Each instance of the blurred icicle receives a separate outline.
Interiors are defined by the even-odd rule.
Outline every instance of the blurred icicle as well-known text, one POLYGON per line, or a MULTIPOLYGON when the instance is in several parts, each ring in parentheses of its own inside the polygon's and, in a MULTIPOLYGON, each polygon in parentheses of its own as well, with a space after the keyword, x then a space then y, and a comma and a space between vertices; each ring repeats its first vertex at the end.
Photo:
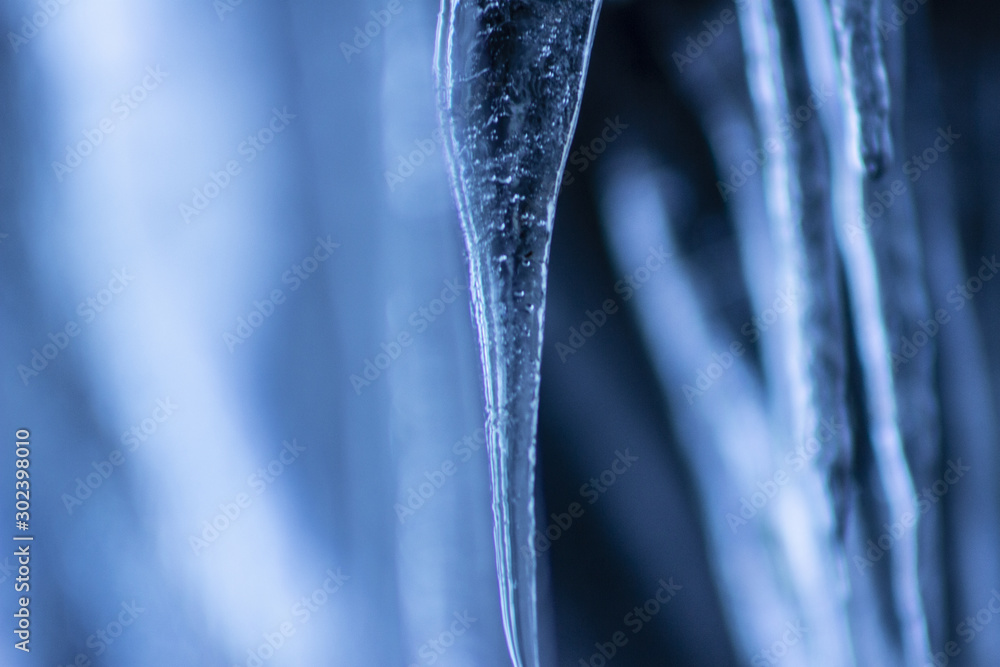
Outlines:
MULTIPOLYGON (((755 130, 753 110, 747 97, 733 92, 740 89, 738 79, 746 81, 743 57, 729 59, 729 54, 740 50, 738 36, 733 36, 732 48, 713 49, 686 67, 685 75, 676 77, 687 96, 691 98, 703 125, 720 178, 726 178, 760 147, 755 130), (727 58, 727 62, 715 64, 715 56, 727 58)), ((774 249, 768 225, 768 213, 761 179, 750 177, 742 187, 724 197, 736 230, 735 240, 738 246, 745 283, 754 312, 762 312, 772 305, 777 291, 777 277, 774 272, 774 249)), ((758 342, 766 383, 776 381, 766 379, 770 373, 776 380, 785 350, 776 336, 761 336, 758 342)), ((673 71, 668 49, 662 53, 665 71, 673 71)), ((726 41, 733 33, 727 30, 719 37, 726 41)))
MULTIPOLYGON (((895 385, 891 366, 888 333, 882 304, 880 279, 870 232, 857 224, 858 213, 864 206, 863 186, 865 175, 862 154, 862 122, 855 92, 854 69, 850 55, 852 50, 849 32, 835 29, 835 25, 843 25, 843 17, 834 18, 823 0, 797 0, 810 76, 815 86, 832 85, 837 94, 820 112, 831 149, 831 176, 836 234, 847 282, 864 385, 870 438, 874 457, 886 504, 885 513, 893 521, 909 512, 916 517, 915 492, 899 426, 895 385)), ((891 587, 906 665, 922 665, 930 649, 925 612, 919 584, 916 530, 903 534, 894 544, 890 554, 891 587)))
MULTIPOLYGON (((757 483, 773 476, 778 453, 772 443, 783 435, 769 423, 764 390, 742 353, 732 353, 735 335, 726 335, 726 327, 706 311, 695 274, 677 259, 659 268, 635 298, 638 319, 698 487, 714 554, 713 564, 719 578, 731 626, 744 655, 749 656, 770 645, 787 621, 800 621, 810 630, 807 639, 789 651, 789 659, 798 664, 850 664, 849 657, 837 659, 850 643, 837 598, 828 593, 836 584, 837 562, 830 560, 825 542, 832 521, 806 509, 824 505, 821 479, 807 469, 797 473, 757 516, 741 524, 736 516, 742 497, 758 490, 757 483), (687 392, 699 366, 721 357, 728 366, 709 388, 696 397, 687 392)), ((601 198, 608 239, 618 270, 631 271, 642 264, 651 247, 663 246, 668 254, 675 253, 670 220, 663 190, 666 179, 642 153, 627 156, 609 170, 601 198)))
MULTIPOLYGON (((946 554, 955 622, 981 608, 985 594, 1000 585, 1000 561, 995 557, 1000 541, 1000 491, 996 482, 1000 463, 997 450, 1000 434, 997 421, 996 386, 989 372, 988 345, 981 332, 989 329, 972 306, 954 310, 955 304, 948 301, 948 293, 973 274, 963 262, 954 178, 953 153, 942 153, 936 165, 921 176, 920 187, 913 190, 925 257, 927 281, 933 309, 944 309, 950 316, 937 335, 937 382, 944 446, 943 459, 963 462, 971 468, 948 493, 945 519, 949 525, 946 554)), ((939 75, 931 61, 930 35, 926 15, 920 15, 907 25, 907 128, 914 149, 923 149, 927 137, 935 136, 943 113, 925 100, 942 100, 939 75)), ((1000 626, 990 623, 963 650, 963 656, 968 655, 968 664, 990 665, 1000 653, 1000 626)), ((1000 96, 1000 88, 991 76, 988 84, 993 90, 993 109, 1000 96)), ((921 350, 920 357, 932 357, 928 350, 921 350)), ((940 643, 931 646, 940 651, 940 643)))
MULTIPOLYGON (((997 445, 1000 439, 995 402, 996 390, 988 371, 988 356, 976 313, 971 307, 949 314, 950 319, 941 329, 938 340, 938 369, 947 458, 971 467, 948 493, 947 520, 950 524, 948 551, 954 609, 959 620, 981 608, 990 591, 1000 587, 1000 563, 996 557, 1000 536, 1000 499, 997 487, 998 454, 997 445)), ((931 289, 935 305, 947 304, 947 293, 970 276, 963 265, 957 233, 952 224, 954 217, 951 188, 946 178, 929 172, 918 200, 922 213, 931 289)), ((988 664, 1000 654, 1000 627, 989 623, 963 652, 971 656, 968 664, 988 664)))
MULTIPOLYGON (((720 175, 725 178, 734 165, 738 165, 759 146, 749 101, 729 79, 737 74, 744 79, 743 59, 729 59, 725 49, 717 49, 697 60, 686 69, 686 76, 678 77, 687 95, 692 98, 701 118, 720 175)), ((759 313, 771 306, 776 290, 773 272, 774 261, 763 188, 760 178, 748 178, 746 183, 726 199, 734 223, 745 280, 754 311, 759 313)), ((898 653, 890 644, 889 634, 880 616, 880 595, 877 578, 861 576, 852 581, 847 613, 852 622, 852 635, 858 664, 894 664, 898 653)), ((771 385, 779 384, 784 370, 784 348, 780 336, 764 335, 758 342, 765 377, 771 385)), ((859 512, 847 511, 845 516, 838 516, 838 520, 847 522, 845 532, 868 536, 859 512)), ((841 446, 850 447, 850 431, 844 428, 841 446)))
MULTIPOLYGON (((752 653, 769 644, 785 622, 795 618, 796 610, 784 593, 780 575, 775 570, 762 577, 759 564, 768 562, 768 532, 763 521, 751 521, 734 533, 725 516, 739 506, 741 493, 770 472, 769 436, 761 388, 741 357, 735 357, 725 376, 702 395, 689 400, 682 388, 695 377, 697 364, 712 359, 713 353, 728 351, 730 342, 706 316, 692 279, 675 260, 668 260, 636 295, 638 321, 662 387, 686 445, 684 451, 700 491, 706 524, 716 555, 714 566, 720 580, 720 593, 727 599, 726 610, 744 649, 752 653)), ((651 248, 663 247, 667 255, 676 255, 667 213, 660 194, 661 180, 642 156, 608 170, 609 177, 601 190, 601 206, 609 244, 618 270, 628 272, 643 264, 651 248)))
MULTIPOLYGON (((392 664, 424 662, 421 646, 455 621, 454 612, 465 609, 478 620, 447 649, 450 664, 487 664, 506 651, 494 572, 487 568, 494 554, 491 523, 478 520, 490 513, 489 484, 484 451, 479 451, 437 489, 432 500, 408 513, 416 504, 410 495, 438 469, 455 442, 482 443, 480 371, 464 288, 458 289, 456 298, 425 335, 414 336, 412 351, 396 361, 386 378, 393 406, 381 423, 387 423, 393 443, 391 450, 397 473, 395 497, 396 576, 393 582, 399 605, 401 655, 392 664)), ((450 215, 453 199, 440 155, 432 155, 419 173, 385 193, 393 234, 381 234, 384 261, 381 272, 392 286, 384 307, 385 338, 406 330, 413 307, 440 293, 445 284, 467 286, 462 246, 450 215)), ((415 5, 387 26, 382 69, 382 138, 385 163, 413 148, 414 137, 427 137, 438 123, 432 72, 427 66, 435 46, 427 38, 435 28, 438 9, 415 5)))
POLYGON ((774 268, 778 290, 796 294, 795 307, 783 316, 775 333, 784 349, 781 372, 775 373, 773 391, 789 400, 783 411, 792 435, 782 443, 788 450, 815 438, 824 444, 813 462, 824 491, 812 509, 815 548, 823 556, 808 558, 800 552, 789 564, 796 579, 802 603, 823 630, 812 637, 825 665, 854 664, 854 650, 847 618, 849 595, 842 530, 846 513, 850 441, 846 423, 846 365, 842 331, 842 311, 838 287, 836 256, 830 227, 829 188, 822 183, 826 160, 822 136, 804 120, 797 134, 782 128, 781 120, 795 115, 800 109, 820 108, 831 91, 815 86, 811 92, 798 49, 796 17, 789 1, 779 0, 750 3, 740 14, 747 64, 747 77, 761 141, 773 155, 763 167, 764 193, 774 246, 774 268), (823 437, 825 424, 835 424, 832 437, 823 437), (803 105, 793 110, 792 102, 800 98, 803 105))
POLYGON ((446 146, 459 213, 469 255, 473 311, 479 335, 488 415, 488 442, 492 480, 495 541, 502 610, 509 651, 516 667, 538 666, 536 557, 530 542, 534 533, 535 441, 547 267, 557 193, 576 122, 601 0, 533 1, 443 0, 438 26, 436 72, 446 146))
MULTIPOLYGON (((934 366, 937 341, 933 335, 912 359, 901 357, 903 340, 910 340, 920 322, 934 321, 934 309, 928 293, 922 233, 918 226, 912 193, 916 188, 906 188, 902 195, 892 192, 893 183, 908 181, 901 164, 891 164, 881 180, 866 182, 866 210, 878 211, 875 205, 885 205, 882 217, 870 217, 871 237, 881 280, 883 309, 890 340, 890 351, 897 355, 892 363, 897 401, 899 426, 915 489, 929 488, 942 475, 940 411, 934 384, 934 366), (895 198, 887 200, 887 191, 895 198)), ((942 506, 934 503, 921 516, 917 538, 919 583, 927 622, 927 630, 932 646, 943 644, 949 631, 946 627, 945 569, 943 553, 942 506)), ((892 136, 904 136, 905 118, 913 107, 904 104, 906 93, 903 33, 894 33, 886 40, 883 49, 887 71, 896 99, 889 110, 892 136)), ((918 135, 917 141, 922 144, 927 139, 918 135)), ((936 136, 931 129, 925 136, 936 136)), ((887 517, 891 523, 899 517, 887 517)))

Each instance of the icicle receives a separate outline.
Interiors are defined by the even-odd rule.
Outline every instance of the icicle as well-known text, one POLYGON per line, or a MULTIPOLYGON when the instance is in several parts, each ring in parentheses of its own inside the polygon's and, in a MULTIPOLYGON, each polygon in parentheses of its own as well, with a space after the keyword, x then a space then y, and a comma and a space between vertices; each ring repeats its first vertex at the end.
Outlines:
MULTIPOLYGON (((838 95, 820 111, 831 148, 831 176, 838 247, 844 266, 866 396, 870 439, 889 515, 893 521, 909 512, 917 517, 914 488, 900 433, 887 330, 881 302, 881 287, 873 246, 867 229, 858 229, 857 216, 864 206, 863 187, 865 166, 862 157, 862 109, 855 99, 854 60, 844 55, 852 53, 851 33, 843 16, 844 1, 834 0, 833 17, 821 0, 797 0, 805 32, 803 42, 809 45, 806 54, 812 80, 818 85, 835 85, 838 95), (832 65, 838 52, 839 68, 832 65)), ((906 665, 923 665, 930 651, 926 620, 919 583, 917 539, 912 531, 902 536, 894 545, 891 554, 892 591, 906 665)))
MULTIPOLYGON (((1000 439, 995 406, 996 387, 989 374, 988 352, 974 309, 951 312, 946 326, 942 325, 938 341, 940 400, 945 419, 946 456, 951 461, 973 463, 949 494, 946 520, 951 522, 951 543, 948 548, 954 580, 954 606, 959 619, 981 608, 984 593, 1000 581, 1000 564, 995 556, 1000 542, 1000 500, 995 472, 1000 466, 996 444, 1000 439)), ((920 210, 925 212, 923 223, 931 289, 936 304, 947 304, 947 293, 971 275, 962 263, 960 242, 954 224, 952 187, 943 174, 936 172, 927 175, 927 183, 918 199, 920 210)), ((969 664, 991 664, 1000 653, 1000 630, 990 623, 975 635, 976 641, 968 646, 969 664)))
MULTIPOLYGON (((925 252, 912 197, 915 189, 908 189, 888 205, 880 218, 871 218, 872 241, 881 281, 883 314, 894 353, 899 351, 899 341, 912 335, 917 323, 935 317, 927 286, 925 252)), ((898 422, 914 487, 920 489, 930 486, 940 477, 941 447, 940 411, 935 389, 935 350, 938 339, 931 338, 922 352, 903 364, 892 363, 898 409, 898 422)), ((924 606, 928 634, 933 646, 944 644, 948 635, 943 554, 943 507, 938 503, 922 514, 917 538, 919 583, 924 606)), ((911 117, 912 105, 905 109, 904 100, 908 95, 904 72, 903 35, 896 34, 884 44, 885 69, 894 85, 890 117, 893 136, 904 137, 904 117, 911 117)), ((893 164, 885 175, 882 183, 901 181, 907 177, 900 164, 893 164)), ((866 201, 871 202, 885 185, 867 181, 866 201)))
MULTIPOLYGON (((699 490, 705 521, 715 555, 712 565, 719 579, 729 621, 747 656, 768 644, 790 618, 798 618, 798 610, 788 594, 783 568, 774 568, 769 549, 774 537, 762 516, 740 524, 736 514, 743 494, 761 479, 772 473, 769 454, 770 440, 763 390, 745 359, 729 352, 733 337, 704 307, 697 276, 676 258, 657 270, 635 296, 634 309, 654 367, 683 444, 683 451, 699 490), (728 355, 726 374, 701 395, 688 394, 699 367, 721 351, 728 355)), ((601 170, 600 200, 608 244, 619 272, 627 273, 642 265, 651 247, 664 247, 668 255, 676 254, 671 221, 662 190, 666 173, 656 169, 650 157, 642 150, 604 161, 613 167, 601 170)), ((806 655, 805 642, 789 651, 801 663, 806 655)))
MULTIPOLYGON (((746 52, 748 84, 757 118, 760 140, 775 150, 764 168, 764 191, 773 242, 777 288, 796 294, 795 307, 783 316, 775 332, 785 352, 780 359, 782 366, 772 377, 774 391, 787 402, 782 406, 788 426, 781 444, 790 449, 813 438, 826 443, 813 465, 821 490, 815 496, 810 532, 793 542, 787 559, 802 610, 820 631, 812 636, 813 651, 831 664, 844 665, 854 664, 854 652, 847 618, 848 592, 844 575, 846 568, 841 532, 849 453, 846 426, 823 439, 821 423, 846 424, 845 367, 835 251, 829 220, 829 189, 817 183, 825 168, 825 150, 819 129, 805 120, 795 133, 782 131, 781 120, 801 111, 791 105, 800 98, 804 107, 810 92, 799 46, 797 18, 789 0, 760 0, 745 7, 740 16, 746 52)), ((820 88, 812 90, 813 106, 820 106, 829 93, 820 88)))
MULTIPOLYGON (((830 222, 829 183, 824 165, 826 153, 819 121, 812 119, 802 129, 799 169, 805 214, 806 249, 814 259, 809 263, 810 289, 822 297, 823 308, 810 307, 809 321, 833 320, 829 325, 815 326, 820 331, 809 335, 828 349, 812 359, 811 368, 821 389, 817 396, 817 408, 839 425, 845 423, 843 328, 840 324, 842 306, 837 289, 836 251, 830 222)), ((791 524, 783 516, 774 522, 773 533, 786 544, 794 542, 788 536, 810 536, 824 555, 831 590, 839 590, 839 596, 825 595, 834 613, 855 621, 854 604, 878 614, 878 594, 869 578, 847 592, 842 581, 841 571, 848 566, 843 543, 844 520, 850 521, 851 514, 845 511, 846 466, 850 458, 850 429, 840 428, 824 446, 824 456, 815 458, 817 483, 829 491, 821 500, 824 511, 835 517, 837 523, 817 521, 812 511, 804 517, 807 522, 791 524)), ((726 174, 762 144, 751 127, 753 112, 748 101, 727 83, 730 69, 743 64, 732 62, 715 51, 686 68, 684 76, 677 77, 703 118, 719 174, 726 174)), ((745 279, 755 312, 761 312, 770 306, 776 293, 775 254, 770 235, 764 189, 760 178, 751 178, 727 199, 735 223, 745 279)), ((773 395, 785 394, 786 344, 772 331, 759 339, 765 377, 773 395)), ((870 664, 861 657, 880 656, 879 664, 889 664, 891 650, 878 632, 861 638, 853 634, 858 664, 870 664)), ((807 95, 802 73, 798 72, 799 98, 807 95)), ((813 623, 817 633, 834 634, 837 630, 813 623)), ((816 652, 831 665, 836 658, 820 648, 816 652)), ((789 75, 804 65, 786 66, 789 75)), ((810 605, 810 615, 819 611, 822 605, 810 605)), ((842 623, 839 632, 849 633, 853 629, 842 623)), ((775 430, 785 431, 783 422, 775 430)), ((778 560, 792 557, 786 552, 778 560)), ((788 440, 779 436, 773 442, 788 440)), ((756 609, 742 614, 757 614, 756 609)))
POLYGON ((892 159, 893 148, 890 130, 888 82, 879 31, 879 0, 832 0, 834 23, 840 45, 840 56, 851 73, 855 111, 860 120, 860 150, 868 177, 878 179, 885 171, 892 159))
POLYGON ((515 667, 538 666, 536 561, 531 542, 534 532, 535 440, 547 266, 556 199, 578 112, 601 0, 532 1, 443 0, 438 26, 436 70, 449 165, 469 257, 473 312, 479 334, 488 416, 488 442, 492 481, 495 543, 502 610, 509 651, 515 667))
MULTIPOLYGON (((971 463, 970 468, 949 492, 944 521, 948 523, 947 559, 950 563, 951 604, 956 616, 945 630, 981 607, 983 592, 1000 583, 1000 563, 995 555, 1000 541, 1000 491, 996 482, 1000 461, 996 444, 1000 441, 995 398, 997 387, 990 375, 989 346, 981 333, 992 328, 979 318, 975 307, 954 311, 955 304, 948 301, 949 292, 973 274, 964 263, 958 220, 957 165, 951 153, 942 155, 933 170, 929 170, 912 190, 922 240, 932 310, 944 308, 949 318, 932 342, 937 348, 936 371, 944 436, 944 459, 971 463)), ((920 146, 935 133, 943 118, 940 110, 926 100, 942 100, 941 76, 931 59, 931 37, 926 14, 907 24, 907 132, 920 146)), ((963 647, 963 660, 972 665, 993 664, 1000 653, 1000 628, 990 622, 976 634, 975 641, 963 647)), ((986 90, 993 89, 993 109, 1000 91, 991 75, 986 90)), ((933 351, 923 348, 918 355, 933 360, 933 351)), ((940 465, 933 476, 940 478, 948 469, 940 465)), ((935 636, 932 646, 938 650, 945 642, 935 636)), ((937 571, 938 577, 948 580, 944 569, 937 571)), ((984 71, 992 72, 990 65, 984 65, 984 71)))

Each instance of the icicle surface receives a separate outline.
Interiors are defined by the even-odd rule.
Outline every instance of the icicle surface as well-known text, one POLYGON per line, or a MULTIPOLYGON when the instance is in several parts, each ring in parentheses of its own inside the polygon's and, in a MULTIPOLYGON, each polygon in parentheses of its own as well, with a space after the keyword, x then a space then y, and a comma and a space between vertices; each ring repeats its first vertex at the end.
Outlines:
POLYGON ((853 87, 855 110, 860 120, 860 149, 866 172, 870 178, 877 179, 884 173, 892 159, 892 145, 889 116, 889 95, 888 80, 878 28, 880 14, 878 0, 833 0, 833 14, 835 18, 835 25, 843 52, 841 56, 849 65, 853 87))
MULTIPOLYGON (((849 598, 840 575, 845 566, 838 524, 844 513, 836 499, 846 497, 847 434, 839 429, 824 438, 823 423, 845 423, 844 351, 840 329, 841 311, 837 287, 836 258, 828 208, 829 190, 820 176, 825 160, 825 147, 820 129, 807 122, 783 136, 778 121, 805 107, 811 92, 800 43, 798 17, 791 0, 758 0, 740 13, 748 71, 748 88, 756 112, 760 137, 782 137, 771 160, 764 167, 764 194, 774 246, 774 269, 778 288, 796 295, 795 304, 776 326, 775 335, 785 350, 777 373, 772 375, 778 394, 784 397, 783 411, 787 414, 789 439, 784 448, 793 449, 801 442, 830 440, 813 463, 816 484, 811 486, 802 478, 802 491, 815 493, 807 526, 812 530, 788 536, 788 565, 798 601, 808 624, 823 628, 808 639, 814 662, 820 655, 830 666, 855 664, 853 643, 844 612, 849 598)), ((811 95, 833 95, 818 88, 811 95)))
MULTIPOLYGON (((828 23, 837 40, 838 70, 838 101, 824 108, 826 129, 832 146, 832 177, 838 246, 843 263, 854 323, 857 348, 866 395, 870 439, 889 517, 899 517, 908 512, 916 514, 914 486, 900 431, 888 331, 881 299, 882 289, 871 235, 867 229, 855 230, 857 214, 864 206, 863 186, 864 170, 872 174, 871 166, 865 162, 865 119, 870 110, 856 93, 867 84, 860 80, 874 73, 859 71, 854 42, 858 37, 856 16, 866 3, 853 0, 834 0, 830 17, 817 10, 817 2, 800 1, 817 22, 828 23)), ((931 650, 918 575, 918 551, 916 538, 912 530, 893 545, 891 556, 892 595, 898 622, 905 665, 923 664, 931 650)), ((816 61, 828 62, 835 49, 825 46, 816 61)), ((885 78, 880 50, 875 74, 885 78)), ((888 116, 886 112, 884 132, 888 133, 888 116)))
POLYGON ((536 556, 531 542, 534 531, 535 444, 547 267, 556 200, 577 116, 601 0, 567 0, 557 3, 529 0, 444 0, 439 18, 436 71, 448 160, 469 257, 473 312, 479 334, 488 416, 488 443, 492 481, 495 543, 502 612, 509 651, 515 667, 538 666, 536 556))

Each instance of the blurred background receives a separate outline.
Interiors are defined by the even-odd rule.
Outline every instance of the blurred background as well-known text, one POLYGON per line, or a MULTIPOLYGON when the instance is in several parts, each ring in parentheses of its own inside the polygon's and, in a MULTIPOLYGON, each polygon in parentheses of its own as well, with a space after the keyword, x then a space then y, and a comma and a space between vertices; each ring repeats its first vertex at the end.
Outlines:
MULTIPOLYGON (((0 15, 0 333, 4 489, 0 510, 14 537, 15 431, 30 431, 30 655, 14 648, 16 541, 0 552, 0 602, 7 621, 0 662, 12 665, 509 665, 499 610, 480 367, 461 235, 438 128, 432 63, 438 7, 434 1, 7 0, 0 15)), ((824 61, 815 14, 826 2, 605 0, 578 124, 564 174, 552 246, 540 401, 538 511, 544 665, 992 665, 1000 655, 1000 591, 996 380, 1000 378, 997 173, 1000 168, 1000 10, 989 2, 882 1, 876 30, 887 65, 892 160, 864 182, 864 200, 845 204, 835 120, 840 91, 818 81, 839 64, 824 61), (769 114, 753 50, 776 34, 782 39, 787 114, 769 114), (788 191, 808 253, 796 263, 808 284, 788 283, 779 215, 788 191), (880 311, 892 382, 879 386, 863 304, 880 311), (887 428, 897 434, 910 478, 895 488, 879 448, 887 428), (816 403, 815 423, 798 424, 799 378, 806 376, 816 403), (875 278, 850 259, 855 247, 871 248, 875 278), (897 490, 921 499, 900 516, 897 490), (879 407, 890 402, 897 420, 887 427, 879 407)))

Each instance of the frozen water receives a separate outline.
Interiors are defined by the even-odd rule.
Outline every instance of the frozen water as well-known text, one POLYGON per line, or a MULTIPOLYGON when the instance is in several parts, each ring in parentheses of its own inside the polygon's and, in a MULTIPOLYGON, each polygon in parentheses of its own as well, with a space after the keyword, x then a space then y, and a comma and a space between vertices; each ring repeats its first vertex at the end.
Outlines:
POLYGON ((534 503, 537 413, 547 268, 556 197, 577 118, 600 0, 575 0, 567 2, 520 1, 514 2, 444 0, 439 20, 436 62, 442 121, 455 194, 468 251, 474 316, 479 334, 488 420, 488 441, 492 482, 495 542, 503 619, 511 658, 517 667, 538 665, 536 557, 531 541, 535 531, 534 503))
POLYGON ((855 110, 860 120, 861 151, 867 175, 877 179, 885 172, 892 157, 892 144, 889 123, 889 87, 879 30, 880 13, 878 0, 832 0, 834 23, 841 51, 840 55, 852 86, 855 110))

